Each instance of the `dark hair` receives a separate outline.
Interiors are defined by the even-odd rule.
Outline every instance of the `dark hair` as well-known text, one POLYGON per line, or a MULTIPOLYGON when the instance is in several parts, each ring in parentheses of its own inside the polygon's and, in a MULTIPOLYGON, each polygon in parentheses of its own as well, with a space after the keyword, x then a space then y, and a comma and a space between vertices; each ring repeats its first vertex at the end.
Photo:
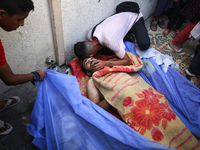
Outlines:
POLYGON ((81 62, 81 68, 82 70, 86 75, 87 71, 84 67, 83 64, 83 60, 85 59, 82 59, 81 62))
POLYGON ((0 9, 3 9, 10 15, 18 14, 24 12, 31 12, 29 11, 34 10, 34 5, 32 1, 33 0, 0 0, 0 9))
POLYGON ((79 42, 75 44, 74 47, 74 52, 76 56, 83 59, 87 57, 88 57, 88 55, 85 42, 79 42))
POLYGON ((85 59, 81 59, 81 68, 84 73, 89 76, 91 75, 88 75, 88 72, 92 74, 92 70, 86 70, 83 65, 83 62, 84 60, 90 58, 88 57, 83 58, 85 59))

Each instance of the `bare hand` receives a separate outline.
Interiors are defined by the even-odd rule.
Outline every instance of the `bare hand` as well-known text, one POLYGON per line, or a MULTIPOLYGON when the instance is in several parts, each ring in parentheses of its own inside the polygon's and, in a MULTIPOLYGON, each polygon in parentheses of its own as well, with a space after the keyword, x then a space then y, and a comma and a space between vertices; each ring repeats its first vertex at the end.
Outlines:
POLYGON ((95 60, 95 61, 92 66, 92 72, 93 72, 103 69, 105 65, 105 61, 99 60, 95 60))
POLYGON ((36 70, 36 73, 37 71, 40 75, 40 80, 38 81, 43 81, 44 77, 46 76, 46 72, 41 70, 36 70))

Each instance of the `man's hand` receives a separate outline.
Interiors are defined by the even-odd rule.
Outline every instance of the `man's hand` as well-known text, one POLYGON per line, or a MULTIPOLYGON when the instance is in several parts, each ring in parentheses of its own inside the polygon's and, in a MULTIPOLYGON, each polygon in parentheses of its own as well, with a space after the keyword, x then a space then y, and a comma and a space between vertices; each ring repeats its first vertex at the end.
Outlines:
POLYGON ((91 67, 92 71, 93 72, 103 69, 106 64, 106 61, 99 60, 95 60, 92 65, 92 69, 91 67))
POLYGON ((92 63, 92 68, 91 66, 92 72, 93 72, 103 69, 105 65, 106 66, 110 67, 117 66, 127 66, 132 65, 132 63, 128 55, 127 54, 126 52, 125 55, 122 59, 115 60, 109 61, 107 61, 97 60, 92 63))
POLYGON ((43 81, 44 77, 46 76, 46 72, 45 71, 37 70, 35 71, 38 72, 40 75, 40 80, 38 81, 43 81))

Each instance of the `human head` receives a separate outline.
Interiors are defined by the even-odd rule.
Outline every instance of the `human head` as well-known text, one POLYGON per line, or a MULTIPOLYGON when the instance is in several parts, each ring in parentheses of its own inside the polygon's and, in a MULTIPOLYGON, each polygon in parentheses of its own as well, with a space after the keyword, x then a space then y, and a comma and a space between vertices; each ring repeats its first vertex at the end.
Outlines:
POLYGON ((81 65, 82 70, 86 73, 86 75, 90 76, 91 74, 92 76, 92 72, 93 74, 91 67, 92 69, 92 66, 94 63, 96 59, 93 57, 88 57, 84 59, 83 58, 81 65))
POLYGON ((89 55, 93 53, 94 49, 94 48, 91 42, 89 41, 81 41, 83 42, 79 42, 74 45, 74 51, 76 56, 83 59, 87 57, 89 57, 89 55))
POLYGON ((24 20, 28 15, 31 10, 34 10, 34 6, 32 0, 0 0, 0 27, 7 31, 9 31, 16 30, 19 26, 23 26, 24 24, 24 20))
POLYGON ((31 12, 29 11, 34 10, 34 5, 32 1, 33 0, 0 0, 0 9, 3 9, 4 10, 11 16, 15 14, 19 14, 23 12, 31 12))

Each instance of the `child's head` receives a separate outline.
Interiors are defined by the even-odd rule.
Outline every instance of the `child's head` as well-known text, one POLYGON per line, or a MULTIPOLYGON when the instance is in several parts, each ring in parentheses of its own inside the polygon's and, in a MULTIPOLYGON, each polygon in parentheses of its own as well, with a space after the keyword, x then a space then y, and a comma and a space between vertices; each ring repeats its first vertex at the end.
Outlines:
POLYGON ((11 16, 15 14, 19 14, 23 12, 31 12, 29 11, 34 10, 34 5, 32 1, 33 0, 0 0, 0 9, 3 9, 4 10, 11 16))
POLYGON ((0 27, 7 31, 9 31, 16 30, 19 26, 23 26, 24 24, 24 20, 28 15, 31 10, 34 10, 34 6, 32 0, 0 0, 0 27))
POLYGON ((91 76, 93 72, 92 71, 92 66, 94 63, 96 59, 92 57, 88 57, 84 59, 83 60, 81 64, 81 66, 82 70, 87 74, 85 75, 91 76))

